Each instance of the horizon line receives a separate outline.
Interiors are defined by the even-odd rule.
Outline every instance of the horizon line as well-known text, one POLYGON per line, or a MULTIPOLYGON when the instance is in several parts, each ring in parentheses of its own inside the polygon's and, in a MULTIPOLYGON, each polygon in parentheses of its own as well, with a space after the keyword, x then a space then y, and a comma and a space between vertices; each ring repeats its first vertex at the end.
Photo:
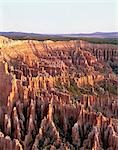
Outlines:
POLYGON ((0 31, 0 33, 4 33, 2 32, 7 33, 20 33, 33 34, 40 34, 53 35, 59 35, 68 34, 66 35, 71 34, 92 34, 99 33, 97 34, 102 33, 118 33, 118 31, 100 31, 86 32, 81 32, 71 33, 73 32, 69 33, 43 33, 39 32, 41 33, 37 32, 33 32, 23 31, 0 31))

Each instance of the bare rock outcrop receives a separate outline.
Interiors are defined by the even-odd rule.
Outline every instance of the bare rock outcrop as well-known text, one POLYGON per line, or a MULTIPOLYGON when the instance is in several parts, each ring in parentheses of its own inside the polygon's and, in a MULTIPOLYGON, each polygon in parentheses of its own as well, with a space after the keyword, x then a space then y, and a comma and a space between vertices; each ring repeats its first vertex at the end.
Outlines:
POLYGON ((30 40, 20 41, 16 41, 7 39, 3 39, 0 49, 0 119, 0 149, 11 150, 40 150, 44 149, 57 150, 64 150, 68 149, 73 150, 82 149, 91 150, 100 150, 104 149, 109 150, 118 150, 118 87, 117 89, 118 81, 117 75, 114 73, 113 66, 118 62, 117 49, 117 45, 97 44, 93 44, 82 41, 59 41, 55 42, 51 41, 34 41, 30 40), (4 40, 8 40, 5 43, 4 40))

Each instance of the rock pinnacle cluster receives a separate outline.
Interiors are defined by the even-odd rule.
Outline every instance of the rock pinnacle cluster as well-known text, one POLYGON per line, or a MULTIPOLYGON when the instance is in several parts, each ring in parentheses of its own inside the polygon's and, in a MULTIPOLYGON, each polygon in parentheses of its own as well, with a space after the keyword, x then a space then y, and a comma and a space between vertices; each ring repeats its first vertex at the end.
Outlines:
POLYGON ((60 41, 53 42, 49 40, 45 41, 25 40, 14 40, 1 36, 0 39, 0 150, 118 150, 118 77, 116 72, 116 68, 118 63, 118 49, 117 45, 105 44, 94 44, 80 40, 60 41))

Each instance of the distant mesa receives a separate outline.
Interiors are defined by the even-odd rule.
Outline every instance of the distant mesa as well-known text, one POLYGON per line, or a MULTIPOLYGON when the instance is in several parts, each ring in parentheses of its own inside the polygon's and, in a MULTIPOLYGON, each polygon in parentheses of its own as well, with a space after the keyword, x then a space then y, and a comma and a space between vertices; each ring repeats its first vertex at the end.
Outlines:
POLYGON ((22 38, 27 38, 25 37, 29 38, 33 37, 31 38, 42 38, 40 37, 44 38, 46 37, 50 38, 62 37, 61 38, 67 37, 65 38, 70 37, 77 38, 82 37, 97 38, 118 38, 118 32, 99 32, 91 33, 87 34, 87 33, 71 34, 42 34, 32 33, 16 32, 0 32, 0 35, 10 37, 8 38, 12 37, 10 38, 14 37, 19 38, 17 37, 22 38))

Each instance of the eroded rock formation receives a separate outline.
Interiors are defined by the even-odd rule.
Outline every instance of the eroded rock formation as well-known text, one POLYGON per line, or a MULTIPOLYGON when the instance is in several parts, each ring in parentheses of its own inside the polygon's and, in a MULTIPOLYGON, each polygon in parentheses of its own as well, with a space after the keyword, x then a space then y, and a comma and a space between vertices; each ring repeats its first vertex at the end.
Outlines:
POLYGON ((82 41, 57 41, 59 42, 47 41, 41 42, 29 40, 23 41, 19 41, 7 40, 7 42, 3 42, 6 38, 0 41, 2 41, 0 52, 0 128, 0 149, 11 150, 33 150, 44 149, 57 150, 55 149, 64 150, 70 149, 75 150, 79 149, 94 150, 100 150, 104 149, 109 150, 118 150, 118 91, 117 87, 118 83, 117 75, 113 71, 110 65, 117 64, 118 60, 117 50, 117 46, 112 45, 92 44, 82 41))

